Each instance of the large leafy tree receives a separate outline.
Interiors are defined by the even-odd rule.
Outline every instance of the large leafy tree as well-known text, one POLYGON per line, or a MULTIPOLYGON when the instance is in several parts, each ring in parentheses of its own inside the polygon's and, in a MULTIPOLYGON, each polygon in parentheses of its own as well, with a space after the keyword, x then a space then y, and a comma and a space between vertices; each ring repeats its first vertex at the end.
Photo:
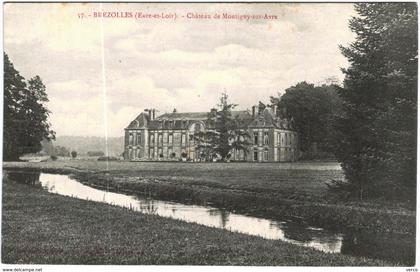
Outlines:
POLYGON ((227 160, 229 157, 232 150, 242 150, 246 153, 250 144, 250 136, 242 124, 243 120, 240 120, 238 116, 233 116, 232 111, 237 105, 229 102, 227 93, 223 93, 220 99, 220 103, 218 105, 218 109, 213 109, 209 114, 208 122, 209 124, 209 129, 203 132, 199 132, 195 135, 197 146, 205 157, 210 158, 219 155, 222 160, 227 160))
POLYGON ((332 124, 334 117, 341 109, 341 100, 338 95, 339 86, 335 85, 326 85, 318 86, 305 82, 301 82, 285 90, 284 94, 278 97, 271 97, 271 104, 277 104, 281 110, 280 115, 284 118, 293 118, 295 127, 299 134, 299 146, 301 151, 310 153, 312 145, 316 144, 321 151, 327 152, 331 151, 334 142, 335 132, 332 124))
POLYGON ((336 150, 336 154, 340 161, 348 180, 357 186, 360 198, 378 193, 393 196, 402 192, 415 192, 416 178, 416 154, 417 136, 416 132, 417 112, 417 73, 418 59, 417 36, 417 8, 416 3, 361 3, 355 5, 358 16, 351 19, 350 28, 356 35, 356 40, 350 46, 341 48, 344 55, 350 61, 350 67, 343 70, 345 74, 344 88, 340 91, 340 95, 344 102, 343 107, 343 113, 338 120, 337 128, 340 133, 340 143, 336 150))
POLYGON ((3 144, 3 160, 17 160, 22 154, 38 152, 42 149, 41 141, 45 139, 48 140, 54 139, 55 133, 50 129, 50 125, 48 121, 49 112, 45 105, 48 100, 44 85, 38 75, 26 82, 25 80, 14 67, 7 54, 4 54, 4 124, 3 131, 4 135, 3 144))

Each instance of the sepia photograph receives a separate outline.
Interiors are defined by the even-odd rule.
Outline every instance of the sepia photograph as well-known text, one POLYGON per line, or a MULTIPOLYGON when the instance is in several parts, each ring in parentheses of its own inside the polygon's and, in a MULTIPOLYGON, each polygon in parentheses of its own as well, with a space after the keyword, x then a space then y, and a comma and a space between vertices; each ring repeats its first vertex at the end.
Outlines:
POLYGON ((2 272, 49 271, 48 265, 81 265, 190 266, 281 267, 349 267, 396 268, 400 271, 416 271, 418 39, 418 2, 297 3, 293 2, 246 3, 78 2, 3 2, 3 61, 1 257, 2 272))

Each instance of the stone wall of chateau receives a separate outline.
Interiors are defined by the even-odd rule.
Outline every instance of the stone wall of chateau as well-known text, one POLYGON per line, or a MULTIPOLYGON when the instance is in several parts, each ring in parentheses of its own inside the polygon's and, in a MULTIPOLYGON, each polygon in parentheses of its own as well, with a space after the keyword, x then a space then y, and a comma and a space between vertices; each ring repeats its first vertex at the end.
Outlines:
MULTIPOLYGON (((181 153, 186 153, 188 158, 192 160, 198 159, 199 155, 196 150, 194 140, 190 138, 190 134, 189 130, 167 130, 127 129, 125 132, 125 147, 124 158, 128 160, 143 159, 161 160, 172 159, 176 160, 181 158, 181 153)), ((296 132, 290 130, 286 130, 269 128, 253 128, 248 130, 253 144, 249 147, 248 152, 238 151, 233 151, 231 159, 236 161, 279 162, 296 161, 298 158, 298 136, 296 132)))
MULTIPOLYGON (((142 113, 134 120, 130 124, 125 130, 125 142, 124 159, 129 160, 178 160, 185 156, 190 160, 198 160, 200 157, 199 150, 196 150, 196 144, 193 137, 194 133, 198 131, 205 131, 207 128, 208 113, 204 112, 200 113, 178 113, 175 111, 155 118, 155 111, 149 109, 142 113)), ((247 152, 234 150, 231 154, 231 160, 238 161, 261 162, 281 162, 294 161, 298 159, 298 136, 296 131, 292 130, 288 120, 279 118, 276 113, 275 107, 272 111, 267 109, 259 111, 257 115, 253 106, 252 116, 249 111, 241 111, 233 112, 237 117, 241 116, 243 129, 248 131, 251 138, 252 145, 248 148, 247 152)))

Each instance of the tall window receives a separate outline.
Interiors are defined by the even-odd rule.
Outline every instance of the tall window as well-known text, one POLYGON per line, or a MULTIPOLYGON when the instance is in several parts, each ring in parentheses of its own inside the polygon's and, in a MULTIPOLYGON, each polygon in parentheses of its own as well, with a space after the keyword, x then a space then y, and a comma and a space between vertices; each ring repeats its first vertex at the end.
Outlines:
POLYGON ((258 132, 254 132, 254 144, 257 145, 258 143, 258 132))
POLYGON ((133 143, 133 133, 129 133, 129 145, 132 145, 133 143))
POLYGON ((154 145, 154 136, 152 133, 150 136, 150 145, 154 145))
POLYGON ((159 134, 158 137, 158 144, 161 145, 163 144, 163 138, 162 134, 159 134))
POLYGON ((264 161, 268 161, 268 151, 266 148, 264 151, 264 161))
POLYGON ((181 137, 181 145, 185 145, 186 141, 186 135, 183 133, 181 137))
POLYGON ((269 141, 268 132, 264 132, 264 145, 268 145, 269 143, 269 141))
POLYGON ((254 161, 258 161, 258 151, 256 150, 254 150, 254 161))
POLYGON ((173 141, 173 134, 169 134, 168 137, 168 144, 171 145, 172 145, 173 141))
POLYGON ((137 136, 137 144, 141 144, 141 133, 138 133, 137 136))

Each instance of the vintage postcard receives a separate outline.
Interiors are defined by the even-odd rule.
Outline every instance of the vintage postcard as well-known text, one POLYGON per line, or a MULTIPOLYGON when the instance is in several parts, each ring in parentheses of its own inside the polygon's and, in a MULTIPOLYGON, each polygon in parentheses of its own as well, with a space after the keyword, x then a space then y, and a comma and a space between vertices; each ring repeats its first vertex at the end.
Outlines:
POLYGON ((193 3, 5 2, 3 6, 3 92, 1 260, 3 271, 48 271, 50 265, 157 265, 330 267, 344 266, 373 267, 377 270, 387 267, 416 271, 416 212, 418 37, 418 2, 362 3, 193 3))

